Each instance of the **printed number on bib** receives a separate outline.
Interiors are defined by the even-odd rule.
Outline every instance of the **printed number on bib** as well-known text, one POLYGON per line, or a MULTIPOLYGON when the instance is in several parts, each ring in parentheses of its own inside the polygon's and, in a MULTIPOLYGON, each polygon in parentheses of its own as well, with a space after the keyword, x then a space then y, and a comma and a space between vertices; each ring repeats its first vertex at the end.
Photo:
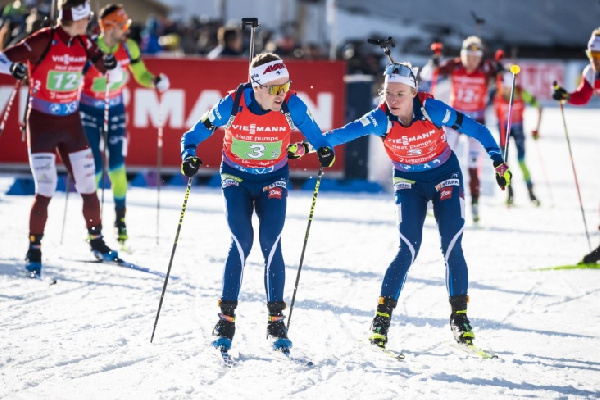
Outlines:
POLYGON ((232 137, 231 152, 242 159, 267 160, 278 159, 281 154, 282 141, 272 142, 256 142, 244 141, 233 138, 232 137))
POLYGON ((46 84, 47 89, 54 91, 70 91, 77 90, 80 84, 81 80, 81 72, 71 72, 53 71, 49 72, 46 84))

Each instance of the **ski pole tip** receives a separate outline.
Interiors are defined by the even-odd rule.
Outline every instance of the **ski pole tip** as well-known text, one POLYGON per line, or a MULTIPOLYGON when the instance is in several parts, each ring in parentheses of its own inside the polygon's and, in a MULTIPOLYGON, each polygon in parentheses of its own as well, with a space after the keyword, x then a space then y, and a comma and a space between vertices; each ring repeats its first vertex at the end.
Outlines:
POLYGON ((520 67, 518 65, 514 64, 510 67, 510 72, 511 72, 515 75, 517 75, 520 71, 520 67))

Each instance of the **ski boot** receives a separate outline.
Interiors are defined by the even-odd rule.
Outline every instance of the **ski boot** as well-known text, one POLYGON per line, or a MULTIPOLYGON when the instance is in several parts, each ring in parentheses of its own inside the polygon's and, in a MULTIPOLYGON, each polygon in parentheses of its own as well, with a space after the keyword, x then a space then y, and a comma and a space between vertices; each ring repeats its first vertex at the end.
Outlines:
MULTIPOLYGON (((538 207, 542 204, 541 203, 537 198, 533 191, 533 185, 528 185, 527 188, 530 200, 536 207, 538 207)), ((509 187, 510 189, 510 186, 509 187)))
POLYGON ((584 256, 580 264, 589 264, 598 263, 600 260, 600 246, 597 247, 597 248, 588 254, 584 256))
POLYGON ((371 344, 375 345, 382 348, 385 348, 387 341, 387 335, 390 325, 392 313, 397 304, 397 301, 386 297, 380 296, 378 299, 377 311, 370 328, 370 334, 368 338, 371 344))
POLYGON ((231 342, 234 336, 236 328, 235 325, 235 312, 238 302, 234 301, 219 300, 218 304, 221 310, 222 311, 218 314, 219 320, 213 329, 212 335, 217 338, 212 343, 214 347, 223 351, 227 351, 231 349, 231 342))
POLYGON ((285 316, 281 313, 286 307, 286 303, 282 300, 277 302, 267 302, 268 312, 267 339, 271 341, 273 349, 274 350, 288 351, 292 346, 292 342, 288 338, 287 333, 287 329, 284 322, 285 316))
POLYGON ((41 261, 41 240, 44 235, 30 235, 29 240, 30 242, 26 257, 26 269, 28 274, 32 278, 40 277, 41 273, 42 266, 41 261))
POLYGON ((514 203, 514 192, 512 186, 509 185, 508 188, 508 193, 506 201, 506 205, 509 207, 513 205, 514 203))
POLYGON ((116 219, 114 225, 117 238, 118 241, 122 246, 128 238, 126 225, 125 220, 126 209, 115 209, 116 215, 116 219))
POLYGON ((449 298, 451 307, 450 323, 450 327, 456 341, 461 344, 471 344, 475 336, 470 325, 470 322, 467 316, 467 304, 469 300, 469 295, 460 295, 458 296, 452 296, 449 298))
POLYGON ((478 207, 478 203, 476 202, 472 202, 471 208, 472 210, 472 219, 473 223, 477 224, 480 220, 479 210, 478 207))
POLYGON ((100 226, 88 228, 89 236, 89 242, 91 251, 97 260, 102 261, 116 261, 119 259, 117 251, 110 249, 105 243, 101 231, 102 227, 100 226))

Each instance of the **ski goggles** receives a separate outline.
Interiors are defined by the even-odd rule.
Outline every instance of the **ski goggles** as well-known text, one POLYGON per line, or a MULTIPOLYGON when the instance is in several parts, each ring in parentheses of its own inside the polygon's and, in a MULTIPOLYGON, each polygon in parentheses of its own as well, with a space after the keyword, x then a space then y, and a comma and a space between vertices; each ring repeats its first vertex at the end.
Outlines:
POLYGON ((131 19, 129 19, 127 14, 124 9, 120 8, 107 15, 99 21, 100 26, 102 30, 115 26, 119 27, 122 31, 127 31, 132 23, 131 19))
POLYGON ((600 60, 600 52, 592 52, 588 50, 587 49, 586 53, 589 58, 595 60, 600 60))
POLYGON ((411 68, 404 64, 397 63, 393 63, 387 65, 385 69, 385 82, 396 82, 403 83, 414 88, 418 87, 417 86, 417 81, 415 76, 411 68))
POLYGON ((266 88, 269 94, 272 95, 278 95, 282 92, 283 92, 283 94, 287 93, 290 89, 292 81, 291 80, 281 85, 274 85, 266 86, 260 85, 260 87, 262 87, 266 88))

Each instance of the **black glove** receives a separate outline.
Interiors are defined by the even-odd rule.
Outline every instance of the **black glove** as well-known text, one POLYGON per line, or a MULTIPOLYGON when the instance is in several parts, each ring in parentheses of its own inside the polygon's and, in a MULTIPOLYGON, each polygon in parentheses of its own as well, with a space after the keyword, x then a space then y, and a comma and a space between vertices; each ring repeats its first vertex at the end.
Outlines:
POLYGON ((320 163, 323 168, 327 168, 332 166, 334 164, 335 160, 335 154, 332 148, 326 147, 322 147, 317 150, 317 152, 318 158, 320 163))
POLYGON ((507 164, 504 162, 495 161, 493 164, 495 169, 495 177, 498 184, 503 191, 506 186, 510 186, 510 181, 512 177, 512 174, 507 164))
POLYGON ((496 61, 492 64, 494 65, 494 70, 495 74, 500 74, 504 72, 505 70, 504 65, 500 62, 496 61))
POLYGON ((18 80, 22 80, 26 78, 27 76, 27 67, 25 64, 21 63, 14 63, 10 66, 9 70, 13 77, 18 80))
POLYGON ((187 156, 181 165, 181 173, 186 176, 190 178, 194 176, 198 171, 201 164, 202 166, 202 162, 200 158, 192 156, 187 156))
POLYGON ((554 86, 554 91, 552 96, 554 100, 561 101, 565 101, 569 100, 570 96, 568 92, 566 90, 559 86, 554 86))
POLYGON ((434 68, 439 68, 440 64, 440 56, 438 55, 434 55, 436 56, 432 57, 430 61, 434 68))
POLYGON ((117 67, 117 61, 113 54, 104 54, 103 60, 105 69, 107 70, 111 70, 117 67))

